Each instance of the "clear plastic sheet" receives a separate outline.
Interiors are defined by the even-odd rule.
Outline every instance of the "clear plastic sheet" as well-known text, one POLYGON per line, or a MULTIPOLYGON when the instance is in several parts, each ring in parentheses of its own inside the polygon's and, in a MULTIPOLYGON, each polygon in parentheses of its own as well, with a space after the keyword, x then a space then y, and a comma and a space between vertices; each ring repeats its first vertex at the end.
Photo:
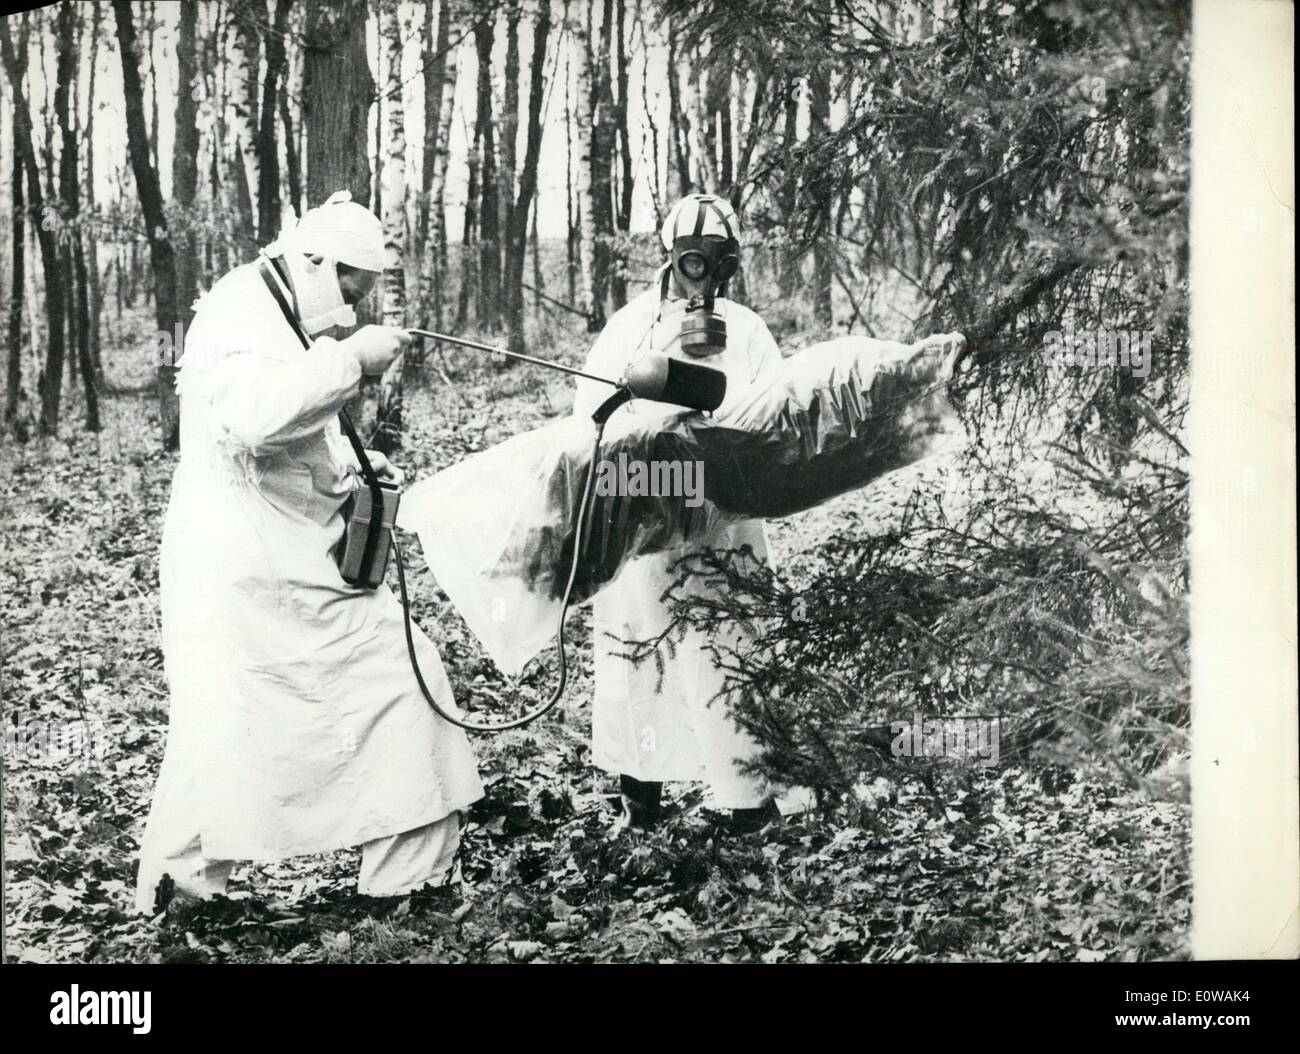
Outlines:
MULTIPOLYGON (((716 416, 685 412, 659 417, 616 412, 607 426, 599 458, 612 464, 702 464, 704 502, 687 494, 627 495, 597 487, 573 593, 573 603, 592 597, 634 557, 706 540, 715 526, 729 520, 788 516, 865 485, 932 452, 956 427, 945 387, 961 337, 952 334, 910 345, 850 336, 812 347, 784 361, 774 376, 751 386, 716 416)), ((398 526, 417 533, 432 572, 489 655, 506 674, 515 675, 553 638, 571 563, 581 496, 592 461, 595 426, 587 419, 568 418, 512 438, 412 486, 403 498, 398 526)))

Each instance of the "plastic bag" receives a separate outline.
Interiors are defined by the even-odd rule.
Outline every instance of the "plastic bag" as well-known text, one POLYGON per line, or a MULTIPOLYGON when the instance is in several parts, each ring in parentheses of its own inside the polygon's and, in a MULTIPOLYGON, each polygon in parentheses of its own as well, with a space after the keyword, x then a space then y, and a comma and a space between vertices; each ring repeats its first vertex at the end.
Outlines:
MULTIPOLYGON (((850 336, 811 347, 785 361, 773 376, 755 384, 721 416, 687 412, 655 418, 616 412, 607 427, 598 462, 647 466, 651 493, 623 493, 606 486, 596 488, 572 598, 574 604, 594 596, 634 557, 703 541, 723 521, 789 516, 868 483, 933 451, 956 427, 945 389, 962 338, 954 333, 910 345, 850 336), (674 478, 663 466, 702 465, 703 496, 652 484, 674 478)), ((570 570, 581 496, 593 462, 595 426, 587 419, 568 418, 514 437, 412 486, 404 497, 398 526, 417 532, 433 574, 492 659, 506 674, 515 675, 553 638, 570 570)))

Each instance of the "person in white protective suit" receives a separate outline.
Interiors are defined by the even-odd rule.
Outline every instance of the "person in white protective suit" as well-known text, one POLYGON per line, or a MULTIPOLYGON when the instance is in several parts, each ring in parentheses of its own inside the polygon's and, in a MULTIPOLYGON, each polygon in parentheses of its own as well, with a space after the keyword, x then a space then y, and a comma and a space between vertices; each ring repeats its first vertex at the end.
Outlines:
MULTIPOLYGON (((356 325, 353 307, 373 286, 385 263, 380 221, 343 191, 308 212, 255 262, 227 273, 200 302, 180 360, 181 449, 163 534, 160 570, 163 646, 171 704, 166 750, 140 852, 136 907, 151 914, 174 892, 201 897, 223 892, 234 861, 270 859, 361 846, 360 892, 378 896, 402 894, 448 877, 459 842, 459 813, 483 794, 474 757, 463 732, 439 718, 420 694, 406 653, 402 609, 386 586, 371 591, 345 584, 333 556, 345 530, 340 508, 359 483, 358 461, 341 434, 337 416, 366 374, 382 373, 409 339, 400 329, 368 325, 345 339, 330 339, 332 327, 356 325), (270 278, 314 342, 305 349, 265 283, 270 278)), ((420 663, 442 706, 456 711, 436 647, 417 630, 420 663)), ((369 453, 377 473, 400 479, 383 455, 369 453)))
MULTIPOLYGON (((593 602, 595 677, 593 709, 593 759, 596 765, 619 776, 624 825, 651 827, 660 815, 663 781, 706 780, 716 809, 730 810, 733 827, 751 831, 779 815, 766 782, 742 771, 741 763, 754 757, 759 747, 728 715, 722 675, 709 646, 725 648, 739 646, 744 631, 737 625, 711 635, 689 628, 671 654, 664 648, 662 684, 655 660, 631 663, 621 642, 654 639, 669 625, 670 612, 662 596, 678 576, 673 565, 690 551, 751 549, 755 560, 767 561, 766 529, 760 520, 722 526, 704 540, 633 560, 593 602)), ((726 284, 739 263, 739 221, 729 203, 712 195, 692 194, 677 203, 662 225, 661 242, 670 256, 652 287, 613 315, 590 351, 585 370, 613 377, 651 351, 701 362, 727 374, 727 398, 719 412, 724 412, 746 386, 778 367, 782 357, 766 325, 752 310, 726 298, 726 284)), ((592 381, 578 382, 573 413, 588 417, 608 395, 608 389, 592 381)), ((679 406, 637 399, 618 412, 657 415, 681 413, 679 406)))

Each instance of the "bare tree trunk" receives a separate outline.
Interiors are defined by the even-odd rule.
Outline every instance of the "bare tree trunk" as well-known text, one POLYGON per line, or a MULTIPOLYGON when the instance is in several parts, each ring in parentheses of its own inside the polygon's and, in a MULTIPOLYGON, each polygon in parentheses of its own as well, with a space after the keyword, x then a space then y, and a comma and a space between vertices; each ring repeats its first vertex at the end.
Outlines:
POLYGON ((478 294, 471 296, 471 290, 477 288, 479 277, 475 244, 478 234, 478 206, 480 197, 479 162, 481 143, 478 133, 479 128, 477 121, 467 159, 467 178, 466 201, 464 211, 461 250, 461 274, 456 321, 456 328, 463 328, 467 323, 469 304, 474 303, 477 311, 478 294))
POLYGON ((287 86, 283 83, 279 87, 278 107, 284 132, 286 163, 287 170, 286 177, 291 207, 296 217, 301 217, 303 211, 302 200, 302 176, 292 114, 289 106, 287 86))
MULTIPOLYGON (((86 156, 85 198, 88 212, 92 218, 96 217, 94 146, 94 117, 96 98, 96 74, 100 27, 103 9, 101 5, 96 4, 93 8, 88 64, 89 70, 84 128, 86 156)), ((103 304, 103 299, 98 262, 99 258, 96 224, 92 222, 84 230, 82 236, 85 257, 87 261, 90 303, 90 354, 96 383, 102 388, 104 378, 102 361, 100 320, 103 304)))
POLYGON ((593 218, 595 229, 595 243, 593 285, 593 299, 599 326, 604 327, 606 302, 613 265, 613 230, 612 171, 615 141, 615 132, 612 117, 613 104, 610 65, 612 26, 613 21, 612 0, 602 0, 602 19, 593 75, 592 146, 591 156, 593 218))
MULTIPOLYGON (((138 46, 130 3, 126 0, 113 0, 122 67, 129 154, 148 234, 154 282, 157 333, 175 340, 183 315, 177 310, 175 260, 156 168, 149 161, 149 141, 144 119, 143 92, 138 63, 138 46)), ((179 404, 174 382, 174 365, 166 360, 158 366, 157 382, 164 448, 171 450, 179 446, 179 404)))
POLYGON ((304 75, 304 116, 307 140, 307 207, 319 204, 333 192, 346 189, 358 203, 367 204, 371 201, 371 178, 367 146, 368 111, 376 93, 365 48, 367 0, 307 0, 304 75))
MULTIPOLYGON (((51 189, 58 202, 59 226, 76 229, 76 138, 69 119, 69 96, 74 75, 75 27, 72 8, 65 2, 58 6, 56 21, 57 62, 54 96, 54 115, 60 138, 57 175, 51 171, 51 189)), ((70 380, 75 387, 78 361, 80 322, 76 308, 75 258, 71 240, 61 237, 59 259, 61 276, 60 291, 64 299, 64 318, 66 330, 66 346, 70 353, 67 364, 70 380)))
POLYGON ((525 345, 523 279, 529 214, 536 188, 542 136, 541 110, 545 91, 545 64, 550 25, 550 4, 539 4, 534 31, 531 64, 526 148, 519 183, 518 195, 510 211, 508 229, 507 313, 509 330, 509 345, 512 350, 522 351, 525 345))
MULTIPOLYGON (((817 320, 829 328, 833 323, 832 283, 833 279, 830 220, 830 200, 818 204, 819 213, 813 250, 813 287, 812 294, 814 315, 817 320)), ((830 129, 830 71, 825 65, 817 64, 810 74, 810 139, 828 136, 830 129)))
POLYGON ((496 148, 495 125, 492 103, 491 58, 494 42, 494 26, 492 17, 479 20, 474 31, 478 63, 476 122, 481 148, 481 196, 479 226, 479 284, 478 319, 480 326, 492 331, 499 328, 501 311, 500 296, 500 230, 499 201, 496 171, 496 148))
MULTIPOLYGON (((780 254, 780 285, 783 298, 794 296, 800 276, 800 256, 791 248, 787 248, 780 254)), ((787 84, 784 114, 783 141, 788 144, 796 142, 799 104, 798 85, 796 80, 787 84)), ((792 224, 797 192, 797 180, 787 166, 779 196, 782 223, 788 228, 792 224)))
POLYGON ((629 137, 628 110, 629 73, 626 40, 626 0, 613 0, 617 5, 615 54, 617 86, 617 97, 613 106, 614 127, 619 149, 620 179, 618 185, 618 198, 615 220, 620 239, 612 255, 611 291, 614 309, 621 309, 627 302, 627 272, 626 247, 630 229, 633 183, 633 169, 629 137))
MULTIPOLYGON (((372 184, 373 199, 369 204, 371 211, 377 216, 382 217, 383 213, 382 196, 383 192, 383 179, 384 147, 382 139, 384 128, 384 90, 381 86, 376 92, 374 100, 375 108, 373 155, 374 163, 374 174, 372 184)), ((376 20, 381 28, 376 40, 375 66, 382 81, 384 77, 384 43, 382 33, 382 10, 383 0, 374 0, 376 20)))
MULTIPOLYGON (((303 97, 302 84, 303 61, 300 52, 297 58, 281 78, 278 94, 278 103, 285 145, 287 189, 291 207, 296 217, 301 217, 303 210, 302 194, 303 188, 301 160, 305 151, 301 150, 289 101, 291 81, 293 85, 294 98, 300 105, 303 97)), ((297 18, 293 18, 291 29, 296 33, 301 21, 297 18)))
MULTIPOLYGON (((650 139, 651 172, 649 181, 652 203, 655 213, 656 227, 660 223, 664 214, 664 163, 661 151, 660 128, 654 116, 655 107, 649 96, 649 66, 647 61, 642 67, 642 75, 640 81, 640 93, 643 113, 650 139)), ((640 50, 644 55, 648 49, 647 33, 641 0, 635 0, 635 12, 634 27, 640 38, 640 50)), ((667 164, 672 165, 672 146, 668 143, 667 154, 667 164)))
POLYGON ((434 62, 426 68, 425 190, 427 212, 421 270, 421 302, 425 310, 432 306, 435 328, 440 329, 443 323, 444 288, 447 279, 446 250, 447 243, 445 197, 447 170, 447 148, 453 116, 457 67, 456 54, 450 51, 452 8, 448 0, 440 0, 434 62))
POLYGON ((590 32, 582 16, 569 17, 569 28, 574 40, 574 52, 577 61, 575 102, 572 108, 576 115, 578 134, 578 176, 576 189, 579 218, 579 294, 575 301, 586 315, 588 332, 600 332, 604 323, 603 312, 597 303, 594 280, 596 230, 593 213, 592 159, 593 143, 591 115, 592 109, 592 84, 590 32))
MULTIPOLYGON (((384 61, 381 71, 387 96, 385 115, 385 163, 383 169, 383 224, 386 256, 383 277, 383 321, 385 325, 400 327, 406 324, 405 258, 406 248, 405 213, 406 190, 405 153, 406 148, 401 74, 402 32, 399 16, 399 0, 381 0, 380 36, 384 61)), ((402 384, 404 364, 400 354, 384 373, 380 382, 378 424, 375 442, 378 449, 389 453, 401 444, 403 393, 402 384)))
POLYGON ((679 52, 675 34, 669 21, 668 26, 668 53, 666 75, 669 91, 669 175, 668 200, 674 202, 695 188, 691 173, 690 144, 689 137, 690 119, 681 96, 679 79, 677 67, 679 52))
POLYGON ((198 180, 199 130, 197 119, 197 103, 194 93, 197 70, 196 60, 197 6, 186 4, 180 8, 177 41, 178 76, 175 113, 175 129, 172 164, 172 199, 183 218, 184 225, 176 240, 176 291, 177 307, 187 328, 192 318, 192 306, 197 294, 198 259, 196 242, 192 230, 194 222, 194 204, 198 180))
MULTIPOLYGON (((566 259, 568 298, 570 305, 577 301, 577 252, 579 235, 577 221, 575 214, 575 192, 573 174, 573 137, 572 106, 565 106, 566 147, 566 259)), ((566 57, 565 74, 565 96, 569 97, 571 90, 571 71, 569 61, 566 57)))
POLYGON ((276 126, 277 99, 280 79, 286 63, 285 38, 288 14, 292 0, 276 0, 273 24, 266 45, 267 68, 262 90, 257 146, 258 176, 258 242, 264 246, 274 239, 279 230, 281 209, 279 160, 276 126))
MULTIPOLYGON (((501 127, 499 147, 498 194, 504 210, 504 237, 500 246, 505 286, 502 291, 502 300, 507 319, 511 308, 511 291, 508 284, 512 267, 510 237, 513 210, 515 206, 517 149, 519 122, 519 72, 520 62, 518 33, 520 17, 520 0, 506 0, 506 49, 500 122, 501 127)), ((500 366, 511 362, 503 359, 500 366)))
MULTIPOLYGON (((57 434, 64 351, 64 308, 57 246, 53 229, 38 220, 35 225, 41 253, 47 326, 47 363, 40 380, 41 410, 39 429, 43 435, 57 434)), ((15 53, 9 32, 7 19, 0 19, 0 48, 14 97, 15 137, 18 147, 14 163, 22 165, 26 176, 30 213, 35 218, 44 214, 44 198, 32 134, 31 113, 23 84, 23 70, 15 53)))
POLYGON ((29 436, 27 417, 26 394, 22 387, 23 311, 25 287, 25 232, 24 160, 25 150, 30 150, 30 142, 24 145, 21 134, 23 117, 18 108, 26 104, 19 91, 27 66, 27 22, 24 16, 17 55, 13 56, 13 65, 9 66, 11 50, 6 35, 4 57, 14 86, 14 117, 12 131, 12 250, 11 297, 9 306, 7 380, 5 424, 20 442, 25 442, 29 436))
MULTIPOLYGON (((368 111, 376 93, 366 51, 367 0, 309 0, 306 10, 303 107, 307 139, 307 193, 304 207, 318 205, 336 191, 349 190, 354 201, 367 206, 371 200, 371 178, 368 155, 368 111)), ((378 418, 379 384, 367 380, 348 408, 361 436, 374 429, 378 418)), ((363 303, 358 310, 358 322, 368 322, 369 309, 363 303)))
POLYGON ((253 243, 257 240, 255 197, 260 184, 257 136, 257 115, 259 51, 256 20, 260 11, 264 18, 265 10, 259 0, 232 0, 228 47, 231 74, 230 93, 232 144, 238 164, 236 170, 243 177, 236 189, 242 229, 241 233, 253 243))
POLYGON ((58 244, 51 225, 45 222, 44 196, 34 148, 31 141, 31 117, 9 34, 8 26, 0 18, 0 41, 4 48, 4 59, 14 97, 14 122, 27 172, 27 188, 31 196, 31 215, 36 219, 45 289, 45 322, 48 346, 40 379, 40 434, 59 435, 59 408, 64 380, 65 326, 65 310, 64 279, 58 244))
POLYGON ((688 135, 691 153, 696 162, 697 168, 693 181, 697 189, 709 193, 715 192, 717 184, 715 169, 715 156, 716 140, 707 109, 706 93, 700 91, 700 81, 704 75, 705 58, 697 47, 689 56, 686 73, 685 111, 690 115, 691 125, 688 135))
MULTIPOLYGON (((91 362, 89 330, 89 309, 85 257, 78 231, 81 224, 79 187, 78 136, 70 118, 69 93, 75 90, 77 43, 76 37, 78 17, 73 4, 64 0, 58 12, 60 85, 56 92, 57 117, 62 135, 59 181, 61 199, 74 235, 67 240, 64 251, 64 271, 68 296, 69 345, 75 350, 75 362, 81 373, 86 406, 86 429, 92 432, 100 429, 99 401, 94 368, 91 362)), ((76 111, 74 94, 72 112, 76 111)))

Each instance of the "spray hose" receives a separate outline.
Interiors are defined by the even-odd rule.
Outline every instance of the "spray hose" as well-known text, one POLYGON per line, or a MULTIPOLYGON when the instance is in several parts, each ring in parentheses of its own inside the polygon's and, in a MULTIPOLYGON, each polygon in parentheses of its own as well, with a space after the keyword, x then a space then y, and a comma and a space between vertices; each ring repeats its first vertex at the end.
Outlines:
POLYGON ((453 715, 442 707, 426 684, 417 658, 402 552, 394 529, 389 529, 396 563, 408 654, 419 688, 432 709, 447 722, 468 731, 495 733, 526 726, 551 711, 562 697, 567 685, 568 675, 565 651, 565 625, 584 544, 592 502, 599 453, 606 421, 610 413, 627 399, 621 390, 603 405, 594 416, 596 433, 591 462, 588 468, 577 516, 573 557, 558 619, 555 640, 559 658, 558 680, 550 697, 543 703, 519 717, 500 723, 486 723, 453 715))

